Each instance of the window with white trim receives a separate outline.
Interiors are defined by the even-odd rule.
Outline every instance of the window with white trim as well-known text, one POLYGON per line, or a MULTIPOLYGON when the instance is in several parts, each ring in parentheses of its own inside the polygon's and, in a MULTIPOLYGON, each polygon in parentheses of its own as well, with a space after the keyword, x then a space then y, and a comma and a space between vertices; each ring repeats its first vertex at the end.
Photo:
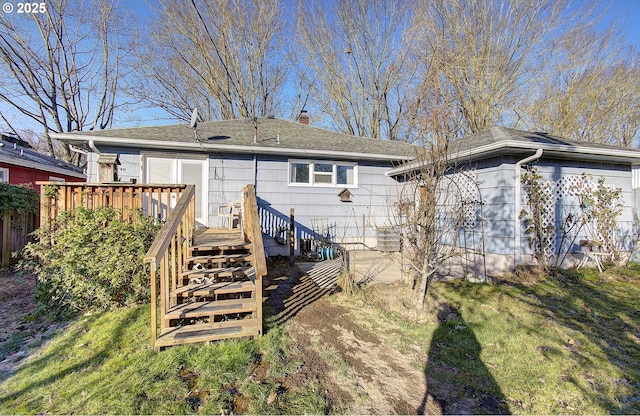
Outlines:
POLYGON ((293 160, 289 162, 289 185, 296 186, 314 186, 337 187, 358 187, 357 174, 358 163, 322 161, 305 161, 293 160))
POLYGON ((9 169, 5 168, 0 168, 0 182, 3 182, 8 183, 9 181, 9 169))

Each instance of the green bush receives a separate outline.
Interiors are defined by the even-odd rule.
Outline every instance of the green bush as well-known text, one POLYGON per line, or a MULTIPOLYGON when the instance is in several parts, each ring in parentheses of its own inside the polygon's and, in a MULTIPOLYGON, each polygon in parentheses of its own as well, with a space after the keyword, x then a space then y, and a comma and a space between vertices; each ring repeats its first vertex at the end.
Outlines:
POLYGON ((84 310, 105 310, 133 303, 147 302, 150 298, 150 282, 148 266, 143 263, 143 257, 153 241, 159 229, 152 218, 142 216, 138 211, 134 222, 123 221, 119 212, 107 206, 93 210, 81 208, 61 214, 50 226, 41 227, 35 234, 35 242, 28 244, 24 251, 24 259, 21 263, 22 269, 37 275, 36 298, 40 312, 57 316, 68 316, 84 310))

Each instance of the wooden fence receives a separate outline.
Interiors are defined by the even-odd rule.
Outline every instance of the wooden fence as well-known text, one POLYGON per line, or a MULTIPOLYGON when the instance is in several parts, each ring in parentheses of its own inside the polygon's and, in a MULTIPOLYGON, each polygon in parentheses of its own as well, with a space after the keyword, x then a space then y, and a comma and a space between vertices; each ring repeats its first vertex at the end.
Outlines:
POLYGON ((151 216, 164 221, 169 217, 186 185, 164 184, 132 184, 126 183, 106 184, 45 182, 36 182, 41 186, 40 215, 41 227, 49 223, 61 213, 81 207, 92 209, 108 206, 121 211, 124 219, 131 219, 135 216, 134 211, 140 209, 145 216, 151 216))
POLYGON ((11 211, 7 211, 2 214, 2 219, 0 223, 1 231, 0 235, 2 236, 0 250, 1 261, 2 267, 6 267, 10 265, 12 252, 22 250, 28 241, 29 234, 35 230, 36 226, 36 214, 18 214, 11 211))

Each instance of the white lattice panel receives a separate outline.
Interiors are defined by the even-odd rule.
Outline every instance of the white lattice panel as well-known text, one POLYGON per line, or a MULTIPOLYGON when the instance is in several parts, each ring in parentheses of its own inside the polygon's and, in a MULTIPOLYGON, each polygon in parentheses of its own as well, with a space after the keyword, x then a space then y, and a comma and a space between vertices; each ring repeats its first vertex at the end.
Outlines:
POLYGON ((477 204, 480 202, 479 193, 476 181, 477 175, 475 169, 472 169, 467 171, 457 173, 453 175, 452 179, 456 184, 459 195, 458 194, 459 213, 462 220, 462 227, 469 229, 475 229, 477 226, 477 204))
POLYGON ((544 182, 542 186, 541 205, 540 210, 542 215, 541 222, 542 230, 540 242, 545 258, 549 259, 555 254, 556 248, 555 228, 556 208, 556 203, 557 199, 556 192, 556 187, 554 182, 544 182))

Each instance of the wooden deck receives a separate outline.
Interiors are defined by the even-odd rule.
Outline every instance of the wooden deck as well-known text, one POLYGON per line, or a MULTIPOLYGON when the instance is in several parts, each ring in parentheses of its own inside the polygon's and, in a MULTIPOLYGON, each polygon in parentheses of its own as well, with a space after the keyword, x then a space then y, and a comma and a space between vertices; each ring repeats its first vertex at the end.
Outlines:
POLYGON ((120 211, 125 221, 137 221, 137 212, 162 221, 163 225, 144 257, 144 262, 149 265, 151 302, 151 343, 156 350, 168 346, 246 336, 255 337, 262 335, 262 279, 267 270, 254 185, 249 183, 239 193, 240 206, 236 218, 244 229, 196 229, 195 185, 114 183, 108 184, 37 182, 41 186, 41 226, 48 224, 60 213, 82 207, 93 209, 104 206, 112 207, 120 211), (176 201, 169 205, 166 201, 176 201))
POLYGON ((257 291, 262 289, 256 287, 254 263, 254 254, 251 250, 252 245, 245 241, 240 230, 199 229, 194 232, 192 246, 176 286, 171 292, 170 306, 163 315, 164 328, 156 341, 156 348, 160 348, 188 343, 205 342, 234 337, 259 336, 258 313, 259 309, 257 291))

